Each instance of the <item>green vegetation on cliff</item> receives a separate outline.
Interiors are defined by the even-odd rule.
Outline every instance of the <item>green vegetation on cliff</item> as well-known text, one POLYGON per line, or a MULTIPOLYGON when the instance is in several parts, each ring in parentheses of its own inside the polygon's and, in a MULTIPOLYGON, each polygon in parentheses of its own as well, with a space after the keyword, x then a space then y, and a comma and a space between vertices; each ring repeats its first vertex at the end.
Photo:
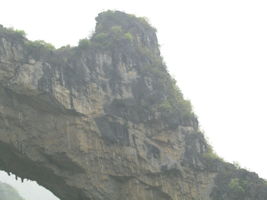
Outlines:
POLYGON ((42 40, 36 40, 34 41, 29 41, 26 43, 29 47, 34 48, 44 48, 50 50, 55 50, 55 47, 53 45, 42 40))
POLYGON ((257 173, 250 172, 244 169, 239 169, 234 166, 229 164, 227 167, 221 168, 217 175, 215 179, 215 186, 212 191, 211 196, 213 200, 242 200, 246 199, 251 200, 266 200, 267 192, 267 186, 266 181, 258 177, 257 173))
POLYGON ((18 193, 14 188, 9 185, 5 183, 0 182, 0 200, 24 200, 18 193))
POLYGON ((96 19, 97 23, 96 29, 90 40, 86 38, 79 41, 79 48, 91 48, 105 50, 109 50, 113 48, 118 47, 122 48, 125 46, 127 47, 134 44, 133 42, 137 39, 133 37, 136 31, 136 25, 130 26, 129 25, 131 21, 131 24, 134 19, 136 24, 141 23, 145 23, 143 21, 132 15, 124 15, 126 14, 121 12, 115 11, 108 11, 98 15, 96 19))
POLYGON ((26 35, 25 31, 12 28, 13 27, 9 28, 6 28, 1 25, 0 26, 0 34, 7 34, 12 35, 16 37, 20 37, 25 38, 26 36, 26 35))
POLYGON ((156 28, 151 27, 149 23, 143 18, 137 17, 133 15, 129 15, 125 13, 117 11, 112 11, 110 10, 99 14, 96 18, 97 23, 95 31, 90 39, 82 39, 79 43, 79 47, 96 48, 103 50, 108 50, 114 47, 129 48, 129 45, 138 45, 141 41, 143 36, 148 33, 154 33, 156 28))

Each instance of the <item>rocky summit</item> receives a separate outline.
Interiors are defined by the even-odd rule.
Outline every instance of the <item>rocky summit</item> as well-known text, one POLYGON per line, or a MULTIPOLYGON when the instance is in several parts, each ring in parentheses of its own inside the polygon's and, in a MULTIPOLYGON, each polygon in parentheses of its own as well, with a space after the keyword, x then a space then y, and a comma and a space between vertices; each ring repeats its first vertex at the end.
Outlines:
POLYGON ((0 26, 0 169, 16 174, 20 178, 34 180, 51 191, 62 200, 267 200, 267 183, 256 174, 224 161, 215 154, 199 129, 197 117, 192 111, 190 102, 185 100, 181 92, 169 74, 161 57, 155 29, 145 19, 117 11, 105 11, 96 17, 97 24, 94 33, 90 39, 82 39, 77 47, 63 47, 55 50, 53 46, 42 41, 28 41, 22 32, 0 26))

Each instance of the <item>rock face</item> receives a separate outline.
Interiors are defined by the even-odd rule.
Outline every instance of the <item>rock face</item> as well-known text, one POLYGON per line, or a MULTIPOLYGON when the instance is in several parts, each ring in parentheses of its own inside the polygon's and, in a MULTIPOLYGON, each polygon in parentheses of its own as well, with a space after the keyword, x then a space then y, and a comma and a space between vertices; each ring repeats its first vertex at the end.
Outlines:
POLYGON ((17 32, 0 27, 0 169, 13 173, 20 177, 35 180, 63 200, 213 200, 230 200, 234 199, 267 200, 267 184, 255 174, 223 162, 213 154, 203 135, 199 130, 197 118, 192 114, 190 103, 186 101, 168 73, 160 55, 155 29, 143 19, 120 12, 106 11, 97 17, 96 31, 90 40, 81 40, 79 46, 74 48, 67 47, 52 51, 44 44, 31 42, 17 32))

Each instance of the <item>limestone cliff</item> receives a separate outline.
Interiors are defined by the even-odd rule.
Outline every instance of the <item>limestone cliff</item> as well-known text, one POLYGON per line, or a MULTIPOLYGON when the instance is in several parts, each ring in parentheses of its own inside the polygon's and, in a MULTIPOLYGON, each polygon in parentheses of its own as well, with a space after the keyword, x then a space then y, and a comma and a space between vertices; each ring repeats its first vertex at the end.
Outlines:
POLYGON ((234 199, 259 200, 267 200, 267 184, 255 174, 223 162, 213 154, 198 127, 198 121, 191 109, 190 103, 186 101, 168 73, 160 55, 155 29, 143 19, 120 12, 107 11, 98 15, 96 29, 91 39, 81 40, 78 47, 53 50, 44 44, 29 41, 19 33, 0 27, 0 169, 13 173, 20 177, 35 180, 63 200, 204 200, 230 200, 234 199))

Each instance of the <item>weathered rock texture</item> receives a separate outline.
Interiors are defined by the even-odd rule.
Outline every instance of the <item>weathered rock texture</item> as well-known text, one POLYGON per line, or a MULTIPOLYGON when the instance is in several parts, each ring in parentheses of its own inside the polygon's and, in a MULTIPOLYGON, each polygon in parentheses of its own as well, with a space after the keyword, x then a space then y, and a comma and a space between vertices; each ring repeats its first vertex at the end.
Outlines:
POLYGON ((232 199, 267 200, 266 183, 256 175, 223 162, 214 156, 198 127, 197 121, 188 102, 184 100, 181 93, 169 75, 160 56, 155 29, 142 19, 120 12, 109 11, 98 15, 96 30, 91 40, 83 40, 78 47, 52 50, 29 41, 17 33, 1 28, 0 37, 0 169, 13 173, 20 177, 34 180, 50 190, 62 200, 202 200, 228 200, 232 199))

